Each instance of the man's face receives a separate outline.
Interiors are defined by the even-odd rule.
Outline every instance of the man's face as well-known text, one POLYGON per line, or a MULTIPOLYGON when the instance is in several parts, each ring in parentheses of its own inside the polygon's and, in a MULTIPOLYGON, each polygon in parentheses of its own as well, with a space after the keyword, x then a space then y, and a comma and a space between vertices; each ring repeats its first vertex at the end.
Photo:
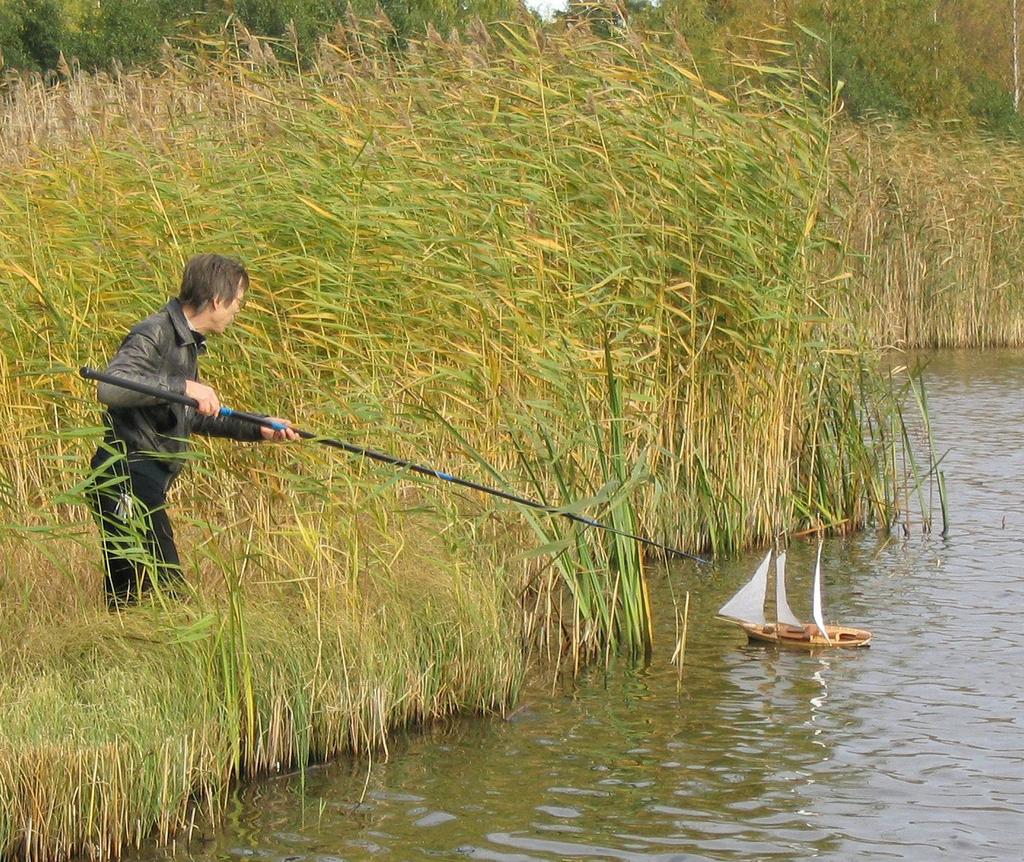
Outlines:
POLYGON ((245 291, 239 284, 239 288, 233 300, 225 302, 218 298, 214 298, 211 308, 210 317, 210 333, 223 333, 231 325, 243 306, 245 291))

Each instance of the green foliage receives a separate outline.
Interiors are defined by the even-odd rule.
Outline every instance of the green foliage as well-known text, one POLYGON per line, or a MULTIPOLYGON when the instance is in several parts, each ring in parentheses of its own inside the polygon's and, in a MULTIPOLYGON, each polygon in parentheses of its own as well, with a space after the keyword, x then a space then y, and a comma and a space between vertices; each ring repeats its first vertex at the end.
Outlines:
POLYGON ((312 46, 317 38, 327 32, 340 20, 344 18, 348 5, 347 0, 236 0, 235 13, 248 29, 257 34, 273 37, 283 37, 294 34, 300 49, 305 50, 312 46))
POLYGON ((714 23, 709 16, 708 0, 662 0, 658 3, 638 2, 632 4, 629 20, 632 25, 655 31, 665 32, 678 39, 683 43, 693 56, 701 61, 711 60, 711 49, 716 39, 714 23))
POLYGON ((149 0, 97 0, 95 4, 90 4, 74 39, 72 52, 86 69, 108 67, 114 59, 127 66, 145 64, 155 59, 166 35, 171 32, 175 22, 186 15, 186 7, 193 5, 179 0, 162 0, 156 3, 149 0))
POLYGON ((556 13, 555 18, 564 22, 571 26, 587 25, 594 34, 602 38, 608 38, 625 24, 630 12, 639 11, 643 5, 635 0, 626 0, 621 4, 613 0, 569 0, 565 11, 556 13))
POLYGON ((384 0, 381 5, 400 38, 408 38, 418 34, 424 34, 430 25, 444 35, 459 22, 461 4, 456 0, 384 0))
POLYGON ((7 0, 0 7, 0 49, 6 67, 44 70, 56 68, 66 36, 66 19, 64 5, 60 0, 7 0))
POLYGON ((486 23, 521 18, 524 8, 520 0, 383 0, 379 5, 376 0, 238 0, 232 3, 213 0, 97 0, 83 4, 67 0, 11 0, 0 5, 0 50, 8 67, 41 71, 56 68, 60 54, 78 59, 83 70, 108 68, 116 61, 127 67, 150 64, 159 54, 163 41, 198 31, 217 32, 234 19, 256 35, 279 39, 285 52, 294 45, 302 55, 308 55, 318 39, 348 17, 350 11, 357 16, 372 17, 381 9, 389 20, 398 44, 424 35, 431 27, 446 36, 453 30, 463 31, 476 18, 486 23))
POLYGON ((835 87, 839 91, 846 109, 853 118, 861 118, 875 114, 903 117, 909 116, 910 108, 888 76, 873 73, 863 58, 860 46, 849 44, 837 35, 831 43, 832 59, 831 73, 835 87))
POLYGON ((1012 95, 1000 83, 983 74, 969 84, 970 101, 969 108, 971 116, 977 118, 985 128, 1003 135, 1020 137, 1024 135, 1024 121, 1014 108, 1012 95))
POLYGON ((632 18, 672 27, 689 41, 710 45, 714 37, 713 23, 709 16, 708 4, 707 0, 663 0, 656 4, 650 4, 636 11, 632 18))
POLYGON ((663 0, 635 15, 633 20, 652 29, 667 32, 692 59, 694 65, 706 82, 718 84, 724 66, 718 44, 719 38, 710 15, 708 0, 663 0))
POLYGON ((5 4, 0 6, 0 69, 5 65, 20 68, 29 66, 29 59, 25 54, 21 39, 21 18, 16 14, 12 5, 5 4))
POLYGON ((446 37, 453 30, 462 31, 472 20, 477 19, 487 23, 504 20, 514 20, 522 14, 523 4, 517 0, 381 0, 380 6, 393 26, 397 37, 403 42, 423 35, 431 28, 446 37))
POLYGON ((844 0, 840 2, 808 0, 708 0, 708 14, 725 49, 739 53, 772 53, 771 43, 759 46, 755 40, 761 37, 790 39, 799 48, 794 56, 822 81, 831 81, 851 116, 885 115, 932 120, 975 118, 990 129, 1012 130, 1014 124, 998 91, 1009 92, 1012 64, 1010 7, 979 0, 844 0))
POLYGON ((968 96, 960 74, 960 56, 953 28, 935 15, 935 0, 863 0, 836 4, 825 20, 830 24, 837 66, 848 73, 846 98, 862 112, 872 109, 887 111, 903 107, 912 115, 937 118, 965 116, 968 96))

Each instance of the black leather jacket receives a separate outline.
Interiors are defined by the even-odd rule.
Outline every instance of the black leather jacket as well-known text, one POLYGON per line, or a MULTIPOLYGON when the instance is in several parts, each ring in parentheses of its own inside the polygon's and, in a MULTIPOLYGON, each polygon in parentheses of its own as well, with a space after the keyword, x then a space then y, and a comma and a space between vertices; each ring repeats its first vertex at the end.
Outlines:
MULTIPOLYGON (((246 441, 261 440, 260 426, 231 417, 209 417, 198 414, 194 408, 175 403, 161 402, 157 398, 105 383, 98 383, 97 398, 107 406, 108 428, 107 443, 123 448, 131 461, 156 460, 173 476, 185 466, 183 456, 188 448, 187 438, 191 432, 246 441)), ((198 380, 198 356, 205 352, 205 338, 190 328, 178 299, 172 299, 164 308, 137 324, 131 329, 106 369, 108 373, 148 384, 172 393, 183 394, 187 380, 198 380)))

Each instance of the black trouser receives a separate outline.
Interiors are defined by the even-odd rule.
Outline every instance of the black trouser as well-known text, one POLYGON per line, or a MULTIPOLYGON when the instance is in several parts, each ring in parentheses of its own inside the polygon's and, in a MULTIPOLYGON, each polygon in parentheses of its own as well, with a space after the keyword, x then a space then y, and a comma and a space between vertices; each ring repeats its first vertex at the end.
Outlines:
POLYGON ((172 528, 166 512, 166 497, 173 475, 157 461, 150 459, 133 460, 112 453, 108 444, 98 449, 92 460, 95 479, 89 498, 100 527, 102 548, 106 572, 105 593, 110 607, 133 603, 154 589, 173 596, 179 592, 184 582, 172 528))

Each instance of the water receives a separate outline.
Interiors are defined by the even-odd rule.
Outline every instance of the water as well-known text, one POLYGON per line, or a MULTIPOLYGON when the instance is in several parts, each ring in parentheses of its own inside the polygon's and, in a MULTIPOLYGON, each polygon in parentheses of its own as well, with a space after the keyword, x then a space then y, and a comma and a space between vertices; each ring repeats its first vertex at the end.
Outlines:
MULTIPOLYGON (((1024 353, 939 354, 927 371, 931 415, 947 478, 952 522, 948 536, 859 536, 825 545, 826 618, 871 629, 876 637, 870 649, 808 653, 748 645, 741 631, 713 619, 715 609, 752 573, 760 554, 722 565, 705 581, 688 565, 654 578, 660 639, 650 668, 591 670, 568 688, 540 679, 526 689, 519 710, 507 719, 465 719, 398 737, 385 763, 342 761, 242 788, 234 795, 226 824, 208 843, 195 842, 178 857, 316 862, 357 859, 608 860, 826 859, 915 860, 1020 860, 1024 855, 1024 634, 1022 630, 1024 537, 1024 353), (674 635, 672 600, 691 591, 690 631, 682 681, 669 663, 674 635)), ((806 615, 814 546, 794 543, 789 555, 791 605, 806 615)))

